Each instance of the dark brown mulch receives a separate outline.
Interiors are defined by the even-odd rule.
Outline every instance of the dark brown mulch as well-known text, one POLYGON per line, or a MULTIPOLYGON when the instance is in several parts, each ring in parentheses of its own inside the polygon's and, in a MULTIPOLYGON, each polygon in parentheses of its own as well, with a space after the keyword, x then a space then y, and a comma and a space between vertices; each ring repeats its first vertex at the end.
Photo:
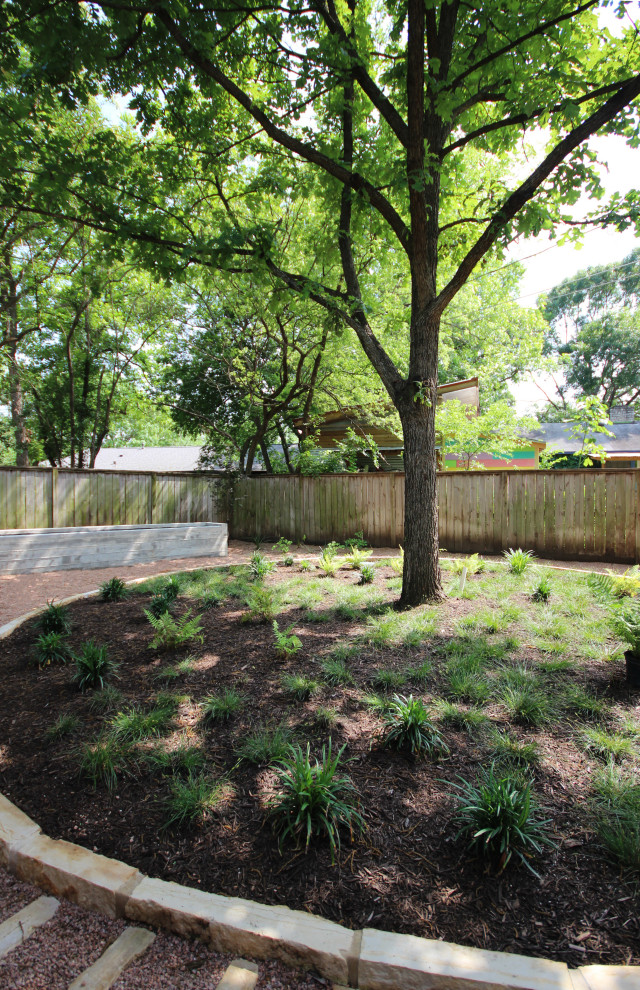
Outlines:
MULTIPOLYGON (((361 626, 340 621, 303 625, 303 611, 291 608, 279 619, 281 628, 293 622, 304 644, 301 654, 286 661, 276 658, 270 626, 240 621, 246 611, 237 601, 203 613, 204 645, 186 651, 196 656, 195 671, 170 689, 191 696, 180 708, 178 726, 182 739, 204 744, 210 772, 229 776, 234 792, 218 813, 202 826, 164 831, 169 780, 139 764, 131 775, 122 775, 113 794, 100 785, 95 791, 79 776, 77 748, 82 741, 96 739, 106 719, 90 710, 90 697, 77 693, 65 668, 38 669, 29 662, 36 632, 31 624, 1 644, 0 713, 0 789, 54 837, 63 837, 133 864, 147 874, 218 892, 314 912, 353 928, 369 926, 481 947, 550 957, 574 964, 640 962, 639 892, 637 884, 609 861, 589 830, 585 806, 592 767, 575 744, 569 726, 536 732, 516 730, 522 738, 535 736, 544 758, 536 777, 536 789, 552 822, 558 848, 546 851, 536 864, 540 879, 516 862, 501 876, 472 857, 454 837, 452 785, 459 777, 471 778, 488 755, 481 742, 465 734, 447 731, 451 752, 446 760, 417 762, 379 746, 379 722, 361 703, 362 690, 326 687, 309 702, 290 702, 279 681, 284 670, 318 675, 317 658, 361 626), (287 845, 281 854, 265 816, 264 799, 274 773, 238 760, 236 746, 258 724, 285 721, 318 752, 329 735, 313 719, 319 705, 338 708, 338 721, 331 731, 334 746, 346 744, 350 774, 360 794, 368 830, 351 845, 346 835, 336 866, 323 845, 312 845, 307 855, 287 845), (249 699, 245 707, 229 724, 201 731, 196 701, 223 687, 236 687, 249 699), (61 714, 75 714, 82 722, 81 734, 51 743, 44 734, 61 714)), ((121 664, 119 686, 127 703, 147 704, 165 687, 153 676, 172 659, 149 650, 150 631, 141 609, 149 597, 137 596, 116 605, 87 600, 72 607, 74 646, 91 637, 110 644, 110 652, 121 664)), ((436 637, 417 650, 364 647, 352 666, 361 689, 377 666, 407 667, 432 659, 437 687, 442 641, 436 637)), ((468 610, 471 603, 453 599, 442 605, 443 629, 450 632, 452 619, 468 610)), ((602 662, 584 666, 592 683, 607 686, 612 675, 602 662)), ((392 571, 378 571, 377 581, 391 600, 383 579, 392 571)), ((354 585, 357 575, 342 571, 340 581, 354 585)), ((430 691, 408 683, 405 690, 428 695, 430 691)), ((499 726, 500 712, 490 712, 499 726)))

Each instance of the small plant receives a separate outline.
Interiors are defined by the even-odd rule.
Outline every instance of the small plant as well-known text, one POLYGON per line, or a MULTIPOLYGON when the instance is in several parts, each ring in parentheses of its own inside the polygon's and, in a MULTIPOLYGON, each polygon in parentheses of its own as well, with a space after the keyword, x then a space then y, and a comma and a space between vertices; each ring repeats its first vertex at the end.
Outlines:
POLYGON ((347 827, 351 833, 364 831, 364 821, 356 805, 357 794, 349 777, 337 774, 345 746, 333 757, 330 740, 328 747, 323 749, 321 759, 311 762, 309 743, 304 751, 299 747, 291 747, 289 756, 281 762, 277 770, 277 781, 268 803, 274 829, 278 835, 279 847, 288 837, 308 849, 312 839, 321 836, 328 839, 333 863, 336 851, 340 849, 340 827, 347 827))
POLYGON ((405 672, 382 668, 378 668, 375 672, 371 680, 373 686, 385 691, 389 691, 396 690, 401 687, 406 683, 407 678, 405 672))
POLYGON ((581 719, 597 721, 606 717, 609 713, 609 707, 604 699, 600 698, 578 685, 570 685, 566 690, 562 699, 565 707, 569 713, 581 719))
POLYGON ((362 550, 368 548, 368 543, 364 538, 363 531, 361 530, 355 533, 353 537, 347 538, 344 541, 344 546, 350 550, 357 549, 362 550))
POLYGON ((432 672, 432 665, 430 661, 425 661, 416 666, 407 668, 405 672, 408 681, 424 686, 431 680, 432 672))
POLYGON ((324 680, 327 684, 334 685, 354 685, 354 679, 352 674, 343 658, 335 656, 330 656, 323 659, 320 664, 324 680))
POLYGON ((319 688, 319 684, 314 680, 309 678, 304 675, 287 673, 283 675, 281 680, 284 690, 298 700, 305 701, 309 699, 319 688))
POLYGON ((454 558, 449 562, 451 571, 456 575, 461 575, 466 567, 467 575, 480 574, 484 572, 486 566, 485 562, 477 552, 465 558, 454 558))
POLYGON ((585 730, 582 739, 586 751, 603 760, 617 762, 634 755, 634 749, 632 741, 621 733, 609 732, 600 728, 594 727, 585 730))
POLYGON ((126 769, 127 760, 129 755, 128 749, 117 739, 109 735, 101 735, 95 743, 84 745, 80 751, 80 770, 82 774, 90 779, 95 789, 99 783, 104 784, 111 792, 116 786, 118 774, 126 769))
POLYGON ((214 694, 204 698, 200 706, 202 722, 207 723, 211 723, 215 721, 227 721, 241 710, 245 703, 245 698, 239 693, 233 689, 226 688, 216 695, 214 694))
POLYGON ((524 573, 534 557, 533 551, 525 551, 519 548, 515 550, 511 548, 507 551, 504 551, 503 555, 507 563, 511 574, 520 575, 524 573))
POLYGON ((500 702, 510 718, 514 721, 523 725, 540 726, 549 722, 552 712, 548 697, 537 688, 536 684, 507 684, 503 689, 500 695, 500 702))
POLYGON ((374 583, 376 569, 375 566, 368 564, 362 564, 360 568, 360 575, 359 584, 364 585, 374 583))
POLYGON ((572 660, 564 658, 543 660, 538 663, 538 669, 546 674, 550 674, 569 671, 573 669, 575 665, 572 660))
POLYGON ((363 704, 371 711, 375 714, 380 715, 389 710, 392 702, 389 697, 373 693, 365 694, 362 700, 363 704))
POLYGON ((510 765, 524 769, 538 764, 541 760, 536 742, 523 742, 514 735, 502 732, 496 732, 493 738, 492 747, 492 752, 497 763, 510 765))
POLYGON ((281 536, 274 546, 274 550, 279 553, 284 557, 288 557, 290 549, 292 545, 292 541, 287 539, 281 536))
POLYGON ((70 715, 60 715, 56 721, 45 731, 45 739, 48 741, 55 741, 64 738, 77 732, 81 726, 81 722, 77 717, 70 715))
POLYGON ((71 658, 71 653, 70 648, 63 632, 48 632, 40 635, 36 641, 35 648, 35 654, 37 663, 40 668, 54 664, 64 664, 71 658))
POLYGON ((45 610, 40 617, 38 621, 38 626, 43 634, 53 633, 57 633, 65 635, 70 632, 71 626, 67 608, 61 605, 56 605, 53 601, 49 601, 45 610))
POLYGON ((208 818, 213 810, 230 797, 230 790, 229 786, 219 781, 214 781, 202 775, 190 776, 185 780, 175 778, 171 783, 171 793, 166 803, 167 817, 164 823, 166 829, 176 826, 185 826, 208 818))
POLYGON ((316 710, 315 717, 315 722, 321 727, 325 729, 331 729, 337 724, 338 716, 338 710, 334 707, 329 707, 321 706, 316 710))
POLYGON ((267 765, 284 758, 290 749, 290 733, 286 726, 281 725, 273 729, 266 727, 258 728, 243 740, 238 752, 241 758, 258 765, 267 765))
POLYGON ((302 642, 298 636, 292 633, 296 623, 292 624, 283 631, 279 630, 278 623, 274 619, 273 628, 275 641, 276 653, 279 658, 285 659, 296 654, 302 647, 302 642))
POLYGON ((494 766, 482 772, 477 785, 462 779, 460 784, 454 784, 458 806, 455 817, 460 826, 456 838, 465 838, 470 848, 496 861, 499 872, 506 868, 514 853, 529 870, 538 876, 529 861, 533 854, 542 852, 543 846, 554 846, 546 832, 547 820, 540 820, 537 816, 538 809, 531 791, 531 784, 505 774, 497 777, 494 766))
MULTIPOLYGON (((154 594, 150 600, 148 612, 156 618, 158 618, 170 612, 170 611, 175 599, 170 599, 166 597, 163 591, 161 591, 154 594)), ((147 614, 147 610, 145 610, 145 614, 147 614)))
POLYGON ((202 772, 206 762, 205 755, 200 747, 182 743, 170 751, 161 746, 157 746, 147 752, 145 758, 152 770, 165 774, 178 775, 184 777, 190 777, 202 772))
POLYGON ((347 564, 354 570, 359 570, 365 561, 372 556, 373 550, 360 550, 357 546, 353 546, 344 559, 347 564))
POLYGON ((170 730, 174 717, 174 712, 167 706, 157 705, 146 712, 133 706, 117 712, 110 720, 113 737, 121 741, 136 742, 155 736, 163 735, 170 730))
POLYGON ((389 559, 389 564, 396 574, 402 577, 404 566, 404 551, 402 545, 398 548, 400 552, 398 557, 389 559))
POLYGON ((546 603, 549 601, 551 594, 551 583, 549 577, 545 575, 542 575, 533 586, 531 596, 533 601, 546 603))
POLYGON ((249 614, 248 618, 253 618, 265 623, 272 622, 281 611, 282 601, 281 594, 274 588, 257 585, 252 587, 246 597, 245 601, 249 610, 249 614))
POLYGON ((629 645, 631 653, 640 656, 640 605, 636 602, 628 602, 623 604, 613 613, 612 620, 612 629, 617 636, 629 645))
POLYGON ((489 721, 488 716, 478 708, 473 707, 466 709, 460 706, 444 700, 438 703, 437 708, 440 719, 444 724, 466 732, 472 734, 486 727, 489 721))
POLYGON ((308 560, 302 560, 299 565, 300 571, 305 572, 309 572, 315 569, 313 563, 308 560))
POLYGON ((123 580, 114 576, 100 586, 100 596, 103 601, 110 602, 116 602, 124 600, 128 595, 128 588, 123 580))
POLYGON ((605 847, 620 863, 640 872, 640 785, 635 776, 625 774, 616 766, 609 764, 594 780, 595 799, 592 807, 594 820, 598 836, 605 847))
POLYGON ((207 611, 222 604, 224 600, 224 596, 219 592, 214 590, 205 591, 197 600, 197 604, 201 611, 207 611))
POLYGON ((490 684, 487 677, 477 671, 466 669, 461 664, 452 664, 447 670, 446 675, 448 692, 452 697, 465 702, 476 704, 486 701, 490 693, 490 684))
POLYGON ((287 555, 283 557, 283 565, 286 567, 292 567, 295 563, 295 558, 291 555, 287 555))
POLYGON ((180 618, 176 619, 168 611, 156 618, 149 610, 145 610, 145 615, 155 631, 150 644, 150 649, 176 649, 186 644, 196 641, 202 643, 204 638, 201 629, 201 616, 196 616, 192 618, 190 609, 180 618))
POLYGON ((613 598, 636 597, 640 594, 640 568, 636 565, 629 568, 622 574, 618 574, 610 570, 605 574, 590 574, 588 578, 588 585, 595 594, 602 598, 613 597, 613 598))
POLYGON ((431 756, 448 752, 448 748, 432 721, 428 712, 420 698, 415 698, 411 695, 407 697, 396 695, 383 713, 385 728, 383 736, 383 744, 398 749, 407 749, 415 756, 427 755, 431 756))
POLYGON ((269 560, 262 554, 257 551, 250 557, 249 568, 249 572, 252 579, 257 582, 261 581, 274 570, 275 564, 269 560))
POLYGON ((154 676, 155 680, 167 682, 167 683, 187 677, 194 671, 194 657, 187 657, 176 664, 165 667, 159 670, 154 676))
POLYGON ((77 684, 81 691, 100 689, 104 688, 106 680, 110 677, 115 676, 119 666, 115 661, 108 656, 106 644, 98 645, 92 639, 83 644, 79 652, 74 659, 75 668, 72 678, 77 684))
POLYGON ((335 551, 331 552, 330 549, 331 545, 324 548, 321 555, 318 560, 318 567, 326 576, 333 577, 340 569, 343 563, 342 558, 337 557, 335 551))
POLYGON ((123 697, 122 692, 111 685, 107 685, 101 690, 95 693, 91 698, 89 706, 92 711, 102 713, 107 713, 115 710, 120 707, 123 697))

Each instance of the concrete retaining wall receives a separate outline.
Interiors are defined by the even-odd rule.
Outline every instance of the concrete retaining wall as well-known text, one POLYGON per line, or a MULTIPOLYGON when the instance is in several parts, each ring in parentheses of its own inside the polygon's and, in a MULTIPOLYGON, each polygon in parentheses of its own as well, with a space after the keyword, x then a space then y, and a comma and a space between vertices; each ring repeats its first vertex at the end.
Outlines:
POLYGON ((81 527, 42 529, 9 530, 0 532, 0 573, 9 574, 115 567, 168 559, 178 559, 201 556, 214 557, 227 555, 228 531, 225 523, 191 523, 81 527))

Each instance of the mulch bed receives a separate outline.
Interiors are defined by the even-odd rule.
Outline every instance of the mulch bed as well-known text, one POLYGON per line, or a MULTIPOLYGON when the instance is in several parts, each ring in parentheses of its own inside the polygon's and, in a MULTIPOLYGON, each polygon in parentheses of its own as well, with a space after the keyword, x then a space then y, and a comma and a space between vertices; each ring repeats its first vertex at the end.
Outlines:
MULTIPOLYGON (((486 948, 554 958, 575 966, 590 963, 640 963, 640 895, 637 880, 609 861, 589 830, 586 804, 593 765, 575 744, 568 726, 559 723, 548 730, 515 730, 521 738, 535 738, 544 758, 536 773, 536 791, 552 823, 557 849, 547 850, 536 863, 540 880, 515 861, 499 876, 456 841, 451 782, 474 776, 480 763, 487 764, 486 746, 466 733, 445 730, 451 753, 440 762, 416 761, 379 745, 380 721, 361 704, 362 689, 326 687, 306 702, 291 702, 279 684, 283 670, 318 676, 317 658, 363 626, 341 621, 303 625, 303 610, 290 607, 279 619, 281 628, 295 621, 303 652, 285 661, 276 657, 270 625, 239 621, 247 610, 236 600, 202 614, 205 643, 181 652, 196 656, 194 672, 168 689, 192 696, 178 716, 180 734, 196 744, 202 737, 211 773, 229 775, 234 795, 207 823, 179 831, 163 829, 168 780, 141 767, 135 775, 121 777, 113 794, 100 785, 96 790, 78 775, 78 744, 97 738, 105 718, 91 711, 90 696, 77 692, 65 667, 40 670, 30 662, 36 630, 30 623, 0 645, 0 789, 54 838, 65 838, 130 863, 147 874, 207 890, 310 911, 353 928, 373 927, 486 948), (329 734, 313 721, 319 705, 338 708, 338 722, 330 731, 334 746, 345 744, 349 773, 360 794, 368 829, 353 845, 346 835, 335 866, 325 845, 312 845, 308 854, 286 845, 281 854, 264 812, 264 797, 274 773, 238 760, 236 745, 259 724, 286 722, 319 753, 329 734), (231 722, 202 731, 198 723, 197 700, 226 686, 241 690, 249 702, 231 722), (61 714, 73 714, 82 720, 82 734, 51 743, 45 732, 61 714)), ((150 628, 141 611, 150 596, 137 595, 119 604, 83 601, 71 607, 73 648, 90 637, 109 644, 110 654, 121 663, 118 685, 128 703, 150 703, 163 686, 153 677, 174 658, 149 650, 150 628)), ((364 647, 352 666, 360 688, 378 666, 403 668, 432 658, 436 669, 443 662, 436 637, 417 649, 364 647)), ((451 622, 477 605, 452 598, 442 606, 441 636, 451 635, 451 622)), ((596 661, 585 664, 591 684, 609 686, 612 668, 596 661)), ((380 569, 375 580, 391 602, 395 594, 385 587, 391 568, 380 569)), ((618 670, 615 692, 627 704, 638 703, 625 695, 618 670)), ((358 574, 340 571, 339 580, 354 586, 358 574)), ((406 692, 431 694, 408 683, 406 692)), ((279 570, 273 581, 293 575, 279 570)))

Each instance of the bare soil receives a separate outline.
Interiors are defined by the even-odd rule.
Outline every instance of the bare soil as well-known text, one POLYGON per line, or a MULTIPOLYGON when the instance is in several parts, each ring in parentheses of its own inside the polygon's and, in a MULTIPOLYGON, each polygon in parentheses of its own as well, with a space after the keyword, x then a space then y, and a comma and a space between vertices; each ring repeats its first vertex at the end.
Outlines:
MULTIPOLYGON (((472 856, 456 838, 452 785, 461 777, 470 780, 489 759, 482 739, 446 729, 450 755, 440 761, 416 760, 381 746, 379 720, 361 702, 377 667, 407 668, 431 660, 435 673, 427 688, 408 682, 403 691, 423 695, 427 701, 442 694, 443 646, 453 634, 453 622, 478 604, 455 598, 442 604, 438 634, 417 649, 363 646, 351 664, 357 686, 333 688, 325 686, 307 702, 292 702, 280 684, 285 670, 319 678, 318 660, 337 643, 358 635, 363 625, 335 620, 309 624, 300 608, 289 607, 279 619, 281 627, 293 623, 304 645, 300 654, 285 661, 276 656, 270 625, 244 621, 247 609, 237 600, 202 613, 205 642, 174 657, 150 650, 150 628, 142 612, 150 596, 138 595, 114 605, 88 599, 71 607, 73 648, 91 637, 109 644, 110 653, 121 665, 118 684, 126 704, 150 705, 159 690, 158 669, 188 653, 195 658, 194 671, 170 689, 190 696, 180 707, 174 737, 204 746, 210 773, 230 780, 233 794, 209 821, 184 829, 164 829, 169 778, 149 771, 141 759, 120 776, 115 792, 93 787, 79 775, 78 748, 83 741, 94 740, 105 727, 105 717, 91 710, 91 696, 78 693, 65 667, 37 668, 31 661, 36 630, 31 622, 0 644, 0 789, 53 837, 68 839, 130 863, 150 875, 217 892, 313 912, 353 928, 373 927, 486 948, 554 958, 575 966, 590 963, 640 963, 639 890, 637 880, 609 861, 590 829, 586 806, 594 765, 576 744, 571 727, 562 721, 539 731, 509 726, 499 708, 487 709, 495 725, 537 742, 543 758, 534 785, 557 842, 536 861, 539 878, 514 861, 503 874, 472 856), (274 779, 273 771, 238 760, 237 746, 258 724, 273 725, 283 721, 318 754, 331 734, 334 748, 345 745, 349 773, 359 793, 368 831, 351 843, 347 834, 335 866, 325 845, 313 843, 307 853, 288 845, 280 852, 265 812, 265 798, 274 779), (227 686, 243 692, 247 705, 229 722, 204 729, 199 721, 198 700, 227 686), (80 718, 80 733, 55 741, 46 738, 47 729, 64 713, 80 718), (339 718, 330 731, 315 720, 318 706, 337 708, 339 718)), ((577 674, 562 674, 606 694, 619 707, 633 711, 639 700, 624 685, 621 666, 584 660, 577 674)), ((385 587, 391 568, 378 568, 376 582, 391 602, 395 594, 385 587)), ((523 643, 521 655, 534 665, 543 655, 523 643)), ((338 579, 346 586, 357 583, 356 572, 340 572, 338 579)), ((272 581, 293 575, 280 569, 272 581)))

